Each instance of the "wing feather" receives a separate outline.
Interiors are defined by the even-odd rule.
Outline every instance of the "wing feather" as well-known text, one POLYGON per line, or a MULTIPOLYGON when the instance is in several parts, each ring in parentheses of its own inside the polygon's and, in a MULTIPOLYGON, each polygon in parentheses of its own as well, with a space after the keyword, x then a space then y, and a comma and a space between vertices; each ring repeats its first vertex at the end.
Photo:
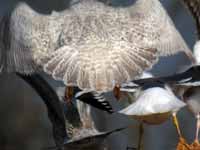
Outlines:
MULTIPOLYGON (((57 55, 53 55, 47 62, 44 67, 46 72, 53 74, 53 77, 57 79, 63 80, 67 85, 71 85, 78 86, 83 89, 90 89, 102 91, 111 89, 117 84, 128 81, 140 74, 145 68, 149 68, 156 60, 155 54, 156 50, 152 50, 148 49, 146 50, 152 55, 147 55, 142 56, 141 54, 136 52, 131 55, 124 52, 120 55, 112 56, 116 54, 111 53, 111 55, 98 57, 92 56, 95 58, 82 58, 83 56, 77 51, 72 53, 68 53, 70 47, 66 46, 56 50, 57 55), (67 52, 63 54, 63 49, 67 52), (147 61, 146 59, 152 59, 151 61, 147 61), (115 59, 109 59, 113 57, 115 59)), ((76 49, 81 50, 78 46, 76 49)), ((134 49, 131 50, 134 51, 134 49)))
POLYGON ((22 6, 25 9, 19 9, 17 8, 21 6, 20 3, 12 12, 9 12, 3 15, 0 19, 0 53, 1 53, 0 57, 0 61, 1 71, 4 72, 18 72, 28 74, 34 72, 37 68, 33 60, 33 57, 30 45, 28 43, 27 39, 25 40, 27 37, 24 33, 31 30, 30 27, 32 26, 29 26, 31 22, 30 23, 29 17, 23 17, 25 16, 20 14, 25 14, 28 16, 29 7, 26 7, 26 8, 22 6))
POLYGON ((72 8, 70 13, 75 12, 74 15, 65 15, 66 27, 61 34, 60 40, 65 44, 50 54, 46 60, 42 62, 45 72, 52 74, 55 79, 64 80, 65 84, 70 85, 78 86, 82 89, 90 89, 100 91, 104 91, 111 90, 116 85, 133 79, 143 72, 143 70, 150 68, 157 60, 157 50, 149 44, 142 42, 138 42, 142 39, 138 39, 138 34, 136 31, 131 33, 129 31, 133 24, 137 28, 141 28, 141 24, 136 24, 137 20, 133 20, 131 25, 126 22, 130 21, 130 15, 124 10, 120 13, 125 13, 129 18, 121 19, 118 14, 114 17, 111 15, 116 13, 116 9, 113 13, 113 8, 105 9, 105 5, 103 7, 104 12, 94 10, 94 12, 85 11, 83 13, 81 8, 72 8), (130 36, 136 41, 130 41, 130 36), (141 43, 146 45, 140 45, 141 43))
POLYGON ((106 6, 101 3, 90 1, 82 1, 84 2, 73 6, 68 13, 66 12, 64 19, 66 20, 63 25, 64 28, 59 40, 62 41, 63 45, 50 54, 45 62, 43 62, 45 71, 52 73, 54 78, 64 80, 65 84, 78 86, 82 89, 88 89, 100 91, 104 91, 111 90, 116 84, 120 84, 126 82, 135 78, 145 70, 150 68, 157 61, 159 56, 171 55, 176 53, 182 51, 189 55, 191 54, 187 46, 166 12, 159 2, 155 1, 157 9, 152 9, 148 11, 148 15, 143 14, 142 10, 132 13, 126 8, 114 8, 106 6))

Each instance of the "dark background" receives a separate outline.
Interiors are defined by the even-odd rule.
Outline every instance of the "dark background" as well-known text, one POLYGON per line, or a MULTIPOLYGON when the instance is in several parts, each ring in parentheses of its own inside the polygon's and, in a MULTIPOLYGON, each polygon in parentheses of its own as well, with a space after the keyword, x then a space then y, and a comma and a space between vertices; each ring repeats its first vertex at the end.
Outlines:
MULTIPOLYGON (((20 79, 14 75, 2 74, 0 77, 0 144, 0 150, 38 150, 42 147, 53 145, 53 141, 51 129, 51 125, 48 119, 46 109, 44 104, 38 95, 25 83, 20 79)), ((174 150, 178 139, 174 126, 172 124, 171 120, 170 120, 163 124, 158 126, 145 126, 145 150, 174 150)), ((195 35, 194 22, 185 9, 178 0, 164 0, 162 1, 170 15, 174 21, 177 27, 192 50, 195 39, 195 35)), ((154 67, 152 72, 156 75, 164 75, 171 74, 189 63, 182 53, 175 56, 166 58, 162 58, 160 62, 156 65, 154 67)), ((124 132, 115 134, 109 138, 110 147, 114 150, 125 150, 126 146, 136 146, 137 142, 138 123, 133 120, 135 127, 134 129, 124 131, 124 132)), ((98 115, 97 124, 100 130, 111 129, 123 126, 130 121, 127 118, 116 115, 108 115, 97 110, 96 113, 98 115)), ((26 0, 30 5, 40 13, 51 13, 52 9, 59 11, 65 8, 66 2, 65 0, 26 0)), ((183 132, 189 142, 193 141, 195 130, 195 121, 193 115, 185 109, 184 109, 178 114, 183 132)), ((0 14, 2 14, 14 7, 18 1, 16 0, 0 0, 0 14)), ((47 77, 50 83, 55 87, 63 84, 52 80, 50 77, 47 77)), ((120 105, 113 102, 113 104, 116 108, 120 108, 120 105)))

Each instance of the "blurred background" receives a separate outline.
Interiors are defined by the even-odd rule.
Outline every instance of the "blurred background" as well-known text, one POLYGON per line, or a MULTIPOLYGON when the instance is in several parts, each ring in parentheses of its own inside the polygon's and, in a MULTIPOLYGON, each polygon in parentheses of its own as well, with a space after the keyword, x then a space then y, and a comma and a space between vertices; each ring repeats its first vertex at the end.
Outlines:
MULTIPOLYGON (((54 145, 52 134, 51 125, 48 119, 45 106, 42 100, 32 88, 13 74, 2 74, 0 77, 0 141, 0 150, 38 150, 44 147, 54 145)), ((145 125, 145 137, 144 142, 145 150, 175 150, 178 139, 175 128, 170 120, 161 125, 155 126, 145 125)), ((195 30, 194 23, 187 11, 182 5, 179 0, 163 0, 161 1, 166 8, 179 30, 192 50, 195 40, 195 30)), ((113 134, 108 140, 111 150, 125 150, 127 146, 134 147, 137 145, 138 131, 138 124, 136 121, 132 121, 133 125, 133 129, 129 129, 119 133, 113 134)), ((179 54, 172 57, 162 58, 159 63, 155 65, 153 69, 151 70, 154 75, 164 75, 171 74, 189 64, 189 62, 183 54, 179 54)), ((94 110, 94 114, 99 130, 104 131, 106 130, 124 126, 131 121, 125 117, 117 115, 108 115, 97 110, 94 110)), ((180 121, 181 128, 185 136, 190 143, 194 139, 195 127, 195 121, 193 115, 185 108, 179 112, 178 116, 180 121)), ((41 13, 51 13, 52 10, 60 11, 65 8, 64 5, 66 0, 27 0, 28 3, 34 8, 41 13)), ((13 8, 17 4, 18 0, 0 0, 0 15, 2 15, 13 8)), ((55 81, 46 75, 45 77, 54 88, 63 84, 55 81)), ((112 99, 112 95, 108 93, 108 98, 112 100, 112 104, 116 109, 120 109, 122 107, 112 99)))

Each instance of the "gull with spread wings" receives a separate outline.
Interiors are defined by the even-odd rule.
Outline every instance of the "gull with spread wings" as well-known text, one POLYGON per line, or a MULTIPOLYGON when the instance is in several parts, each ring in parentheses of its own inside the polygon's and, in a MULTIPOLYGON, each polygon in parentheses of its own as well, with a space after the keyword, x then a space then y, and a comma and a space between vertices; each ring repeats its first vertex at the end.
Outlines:
POLYGON ((18 72, 24 74, 30 74, 36 71, 44 71, 49 74, 55 79, 64 81, 67 86, 77 86, 82 89, 89 89, 97 91, 106 91, 111 90, 117 85, 134 79, 138 76, 145 70, 151 68, 157 61, 160 56, 171 55, 182 51, 193 60, 192 54, 182 37, 175 27, 172 21, 163 7, 159 0, 133 0, 129 7, 116 7, 109 4, 94 0, 82 0, 72 4, 69 8, 61 12, 54 12, 50 15, 45 15, 37 13, 25 3, 21 2, 14 8, 13 12, 8 13, 1 18, 0 27, 0 66, 1 72, 18 72))

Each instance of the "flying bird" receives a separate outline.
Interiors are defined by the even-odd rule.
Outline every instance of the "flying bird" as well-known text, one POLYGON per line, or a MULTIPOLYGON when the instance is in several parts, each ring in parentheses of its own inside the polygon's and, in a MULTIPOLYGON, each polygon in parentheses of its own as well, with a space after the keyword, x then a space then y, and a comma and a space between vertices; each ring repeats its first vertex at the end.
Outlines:
POLYGON ((13 11, 6 14, 0 20, 0 68, 1 72, 17 72, 28 75, 34 72, 43 71, 51 75, 54 79, 63 81, 68 86, 77 86, 83 90, 106 91, 112 90, 115 86, 134 79, 138 76, 145 70, 151 68, 157 61, 160 56, 165 56, 174 54, 179 52, 183 52, 191 59, 193 59, 192 54, 182 37, 175 27, 172 21, 163 7, 159 0, 134 0, 129 7, 116 7, 106 3, 100 2, 96 0, 82 0, 72 4, 68 8, 61 12, 54 12, 50 15, 44 15, 36 12, 24 2, 19 2, 16 6, 13 11))

